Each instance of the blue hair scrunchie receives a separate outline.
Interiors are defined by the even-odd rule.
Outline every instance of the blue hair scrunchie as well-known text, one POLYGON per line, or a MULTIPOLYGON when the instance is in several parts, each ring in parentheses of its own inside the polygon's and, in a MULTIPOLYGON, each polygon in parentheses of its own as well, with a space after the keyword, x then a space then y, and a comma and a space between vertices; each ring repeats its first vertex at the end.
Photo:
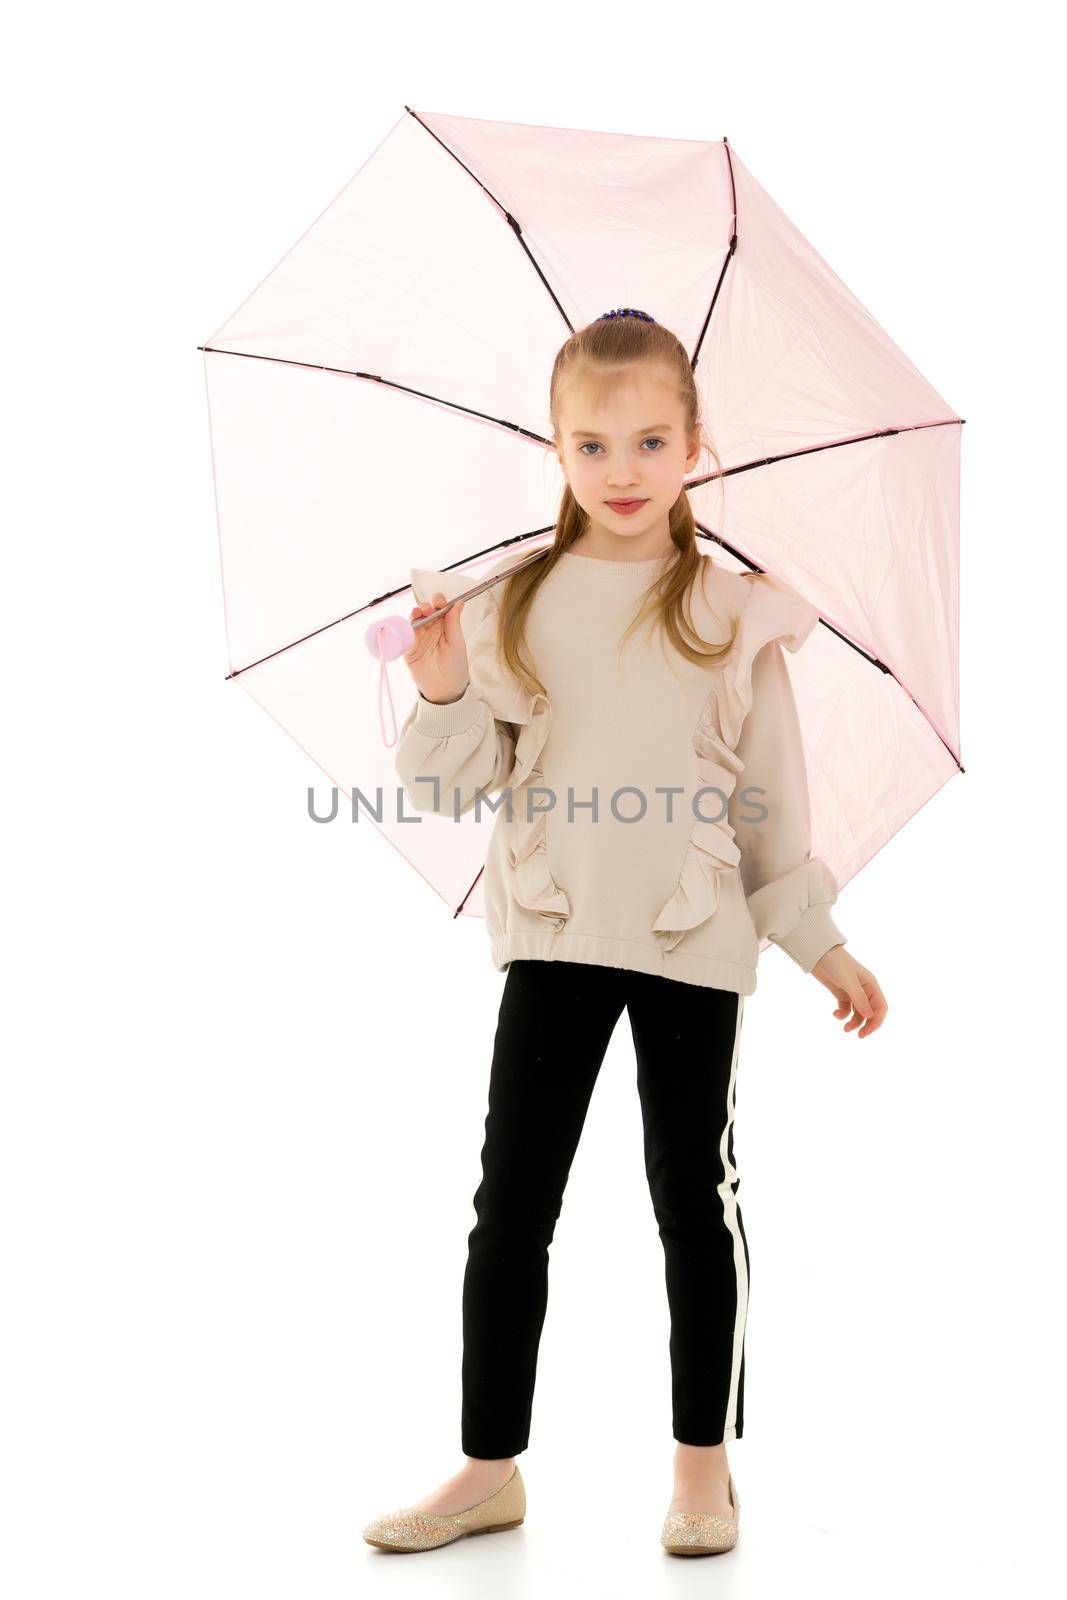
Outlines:
POLYGON ((603 314, 595 320, 607 320, 625 316, 633 317, 653 323, 656 319, 646 312, 632 308, 617 308, 603 314))

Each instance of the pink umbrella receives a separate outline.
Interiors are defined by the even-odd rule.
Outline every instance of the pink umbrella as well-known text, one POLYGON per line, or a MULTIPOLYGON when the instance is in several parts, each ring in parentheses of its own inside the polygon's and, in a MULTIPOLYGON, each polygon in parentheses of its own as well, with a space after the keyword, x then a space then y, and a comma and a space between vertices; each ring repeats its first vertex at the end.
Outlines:
MULTIPOLYGON (((563 481, 548 441, 547 395, 552 359, 568 333, 614 305, 644 306, 690 349, 705 422, 725 466, 686 483, 700 532, 725 566, 769 571, 816 606, 821 624, 790 664, 811 786, 812 848, 843 886, 961 766, 959 737, 958 562, 960 416, 938 395, 749 174, 729 145, 477 120, 407 111, 343 190, 203 348, 210 417, 231 680, 241 685, 385 834, 458 915, 484 915, 480 881, 494 816, 469 812, 457 824, 400 806, 391 745, 381 735, 382 682, 365 640, 435 587, 452 599, 551 540, 563 481)), ((405 714, 416 692, 404 668, 392 677, 405 714)))

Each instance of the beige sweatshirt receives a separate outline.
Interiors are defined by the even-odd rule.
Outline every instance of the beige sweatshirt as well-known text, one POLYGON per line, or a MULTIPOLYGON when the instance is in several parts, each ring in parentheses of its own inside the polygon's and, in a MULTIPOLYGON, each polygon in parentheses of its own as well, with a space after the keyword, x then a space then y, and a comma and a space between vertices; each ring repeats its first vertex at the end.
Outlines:
MULTIPOLYGON (((838 889, 826 864, 810 855, 810 806, 802 740, 784 650, 798 651, 818 621, 817 610, 783 583, 763 575, 734 573, 703 555, 702 581, 692 587, 692 620, 703 641, 721 644, 739 616, 738 637, 719 665, 692 664, 646 621, 619 653, 620 637, 663 558, 620 563, 567 552, 538 590, 527 620, 527 645, 547 694, 531 695, 502 664, 495 641, 500 585, 466 602, 461 618, 471 678, 461 699, 441 706, 419 698, 402 725, 395 751, 396 772, 415 811, 438 813, 428 825, 446 827, 476 805, 480 816, 494 816, 486 860, 484 898, 492 961, 502 972, 514 958, 576 961, 625 968, 748 995, 754 991, 761 941, 772 940, 807 972, 829 948, 846 941, 830 915, 838 889)), ((413 569, 412 587, 421 604, 439 590, 449 599, 472 585, 470 574, 413 569)), ((514 552, 483 575, 517 565, 514 552)))

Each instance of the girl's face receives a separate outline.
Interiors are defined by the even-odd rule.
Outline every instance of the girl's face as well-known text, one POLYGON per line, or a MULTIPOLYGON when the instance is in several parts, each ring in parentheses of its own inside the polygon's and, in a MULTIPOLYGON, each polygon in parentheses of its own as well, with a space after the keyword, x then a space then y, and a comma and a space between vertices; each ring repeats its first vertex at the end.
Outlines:
POLYGON ((610 538, 642 537, 642 544, 669 541, 669 513, 682 491, 683 480, 700 459, 699 428, 687 436, 684 410, 669 375, 660 368, 631 368, 610 381, 599 395, 579 377, 562 395, 556 448, 563 473, 578 503, 590 518, 594 540, 602 529, 610 538), (613 501, 642 501, 636 510, 625 512, 611 505, 613 501))

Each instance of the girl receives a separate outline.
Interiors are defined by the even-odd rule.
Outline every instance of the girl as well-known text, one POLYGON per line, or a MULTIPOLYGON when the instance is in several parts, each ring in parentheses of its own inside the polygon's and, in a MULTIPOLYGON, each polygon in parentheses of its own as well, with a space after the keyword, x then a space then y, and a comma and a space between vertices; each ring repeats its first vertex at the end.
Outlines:
MULTIPOLYGON (((675 1486, 660 1541, 673 1554, 729 1550, 738 1538, 738 1501, 724 1446, 743 1432, 748 1252, 738 1200, 732 1124, 743 999, 754 991, 760 939, 767 936, 835 995, 835 1016, 864 1038, 880 1026, 887 1008, 875 977, 851 956, 830 912, 838 889, 824 862, 811 857, 808 794, 800 732, 783 650, 797 651, 819 620, 813 607, 771 576, 723 569, 700 551, 684 479, 699 460, 702 427, 691 365, 679 339, 644 313, 625 308, 576 331, 556 355, 550 386, 551 437, 566 482, 553 545, 521 572, 474 597, 465 629, 462 600, 420 631, 406 660, 420 694, 396 744, 396 769, 413 807, 456 817, 501 790, 485 868, 486 919, 494 965, 507 973, 496 1028, 481 1167, 463 1288, 462 1469, 418 1502, 374 1519, 363 1536, 382 1549, 423 1550, 524 1521, 526 1491, 515 1459, 528 1445, 539 1338, 546 1311, 548 1250, 593 1088, 617 1020, 626 1010, 636 1051, 647 1176, 664 1251, 670 1317, 675 1486)), ((411 621, 447 603, 439 587, 411 621)))

